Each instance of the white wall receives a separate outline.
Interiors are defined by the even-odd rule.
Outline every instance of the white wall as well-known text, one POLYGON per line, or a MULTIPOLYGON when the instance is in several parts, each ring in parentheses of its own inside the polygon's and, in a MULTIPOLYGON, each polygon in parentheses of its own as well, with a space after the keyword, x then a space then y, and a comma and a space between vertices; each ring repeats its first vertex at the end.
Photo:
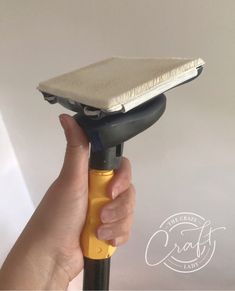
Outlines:
POLYGON ((133 166, 134 182, 137 189, 137 203, 134 228, 130 242, 113 256, 111 286, 115 289, 205 289, 230 290, 235 289, 235 223, 234 219, 235 159, 234 155, 235 137, 234 61, 235 5, 234 0, 167 0, 79 1, 52 0, 48 1, 23 0, 19 1, 0 0, 0 101, 2 113, 28 188, 36 206, 49 185, 58 174, 64 154, 65 142, 57 117, 59 113, 66 112, 61 106, 47 104, 36 89, 38 82, 113 55, 140 56, 165 56, 202 57, 206 62, 206 67, 202 76, 194 82, 167 93, 168 101, 167 111, 158 124, 125 144, 125 155, 130 158, 133 166), (163 265, 152 268, 148 267, 144 260, 144 252, 149 237, 168 216, 180 211, 193 211, 212 221, 215 226, 226 226, 227 230, 217 234, 217 248, 212 260, 203 270, 190 274, 179 274, 168 269, 163 265))
POLYGON ((15 155, 4 124, 1 114, 0 115, 0 162, 0 211, 0 266, 5 258, 33 212, 34 209, 32 201, 25 184, 15 155))

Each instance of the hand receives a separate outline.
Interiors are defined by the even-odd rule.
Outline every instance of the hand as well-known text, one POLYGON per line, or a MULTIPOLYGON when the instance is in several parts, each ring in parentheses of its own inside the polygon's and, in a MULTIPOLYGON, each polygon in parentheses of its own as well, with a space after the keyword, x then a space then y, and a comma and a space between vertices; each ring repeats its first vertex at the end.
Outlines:
MULTIPOLYGON (((83 269, 83 256, 80 244, 80 237, 84 224, 87 210, 88 190, 88 164, 89 150, 87 138, 73 118, 63 113, 60 117, 67 141, 67 147, 63 167, 58 177, 48 190, 41 202, 28 223, 9 255, 4 264, 0 273, 0 289, 66 289, 69 282, 83 269), (18 264, 22 265, 19 269, 18 264)), ((102 239, 109 240, 112 245, 119 245, 126 242, 129 236, 132 222, 134 203, 135 190, 131 182, 131 169, 129 161, 124 157, 120 167, 116 172, 108 187, 107 191, 108 195, 112 198, 111 202, 104 206, 100 213, 102 224, 97 230, 97 238, 102 239)))

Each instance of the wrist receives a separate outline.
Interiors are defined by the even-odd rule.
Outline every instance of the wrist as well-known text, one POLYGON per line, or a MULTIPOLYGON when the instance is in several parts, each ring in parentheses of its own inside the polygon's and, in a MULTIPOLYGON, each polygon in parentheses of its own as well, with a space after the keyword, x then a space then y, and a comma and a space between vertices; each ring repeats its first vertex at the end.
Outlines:
POLYGON ((32 284, 36 282, 35 289, 46 290, 66 290, 69 284, 70 279, 68 274, 66 270, 60 262, 59 257, 57 253, 54 249, 50 249, 46 244, 41 244, 36 246, 36 245, 32 247, 31 252, 29 255, 29 260, 33 270, 30 272, 34 274, 34 278, 32 284))
POLYGON ((24 235, 19 238, 6 259, 0 271, 0 289, 24 290, 28 289, 35 290, 66 290, 70 279, 65 269, 58 262, 56 252, 55 252, 47 247, 46 243, 41 243, 37 240, 31 238, 31 236, 24 235))

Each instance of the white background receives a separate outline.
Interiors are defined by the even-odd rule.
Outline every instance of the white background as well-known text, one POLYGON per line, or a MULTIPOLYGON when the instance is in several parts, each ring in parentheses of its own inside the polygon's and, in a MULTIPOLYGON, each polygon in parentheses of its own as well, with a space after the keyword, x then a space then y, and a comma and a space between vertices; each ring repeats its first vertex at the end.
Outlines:
MULTIPOLYGON (((137 202, 134 225, 131 240, 113 256, 112 264, 111 287, 115 289, 178 289, 235 290, 235 221, 234 217, 235 163, 234 151, 235 143, 234 55, 235 49, 235 1, 231 0, 154 0, 132 0, 114 1, 96 0, 72 1, 52 0, 48 1, 26 0, 0 0, 0 100, 1 112, 21 170, 27 189, 21 178, 16 189, 9 191, 13 177, 16 184, 18 178, 9 172, 9 183, 5 183, 5 163, 1 161, 1 211, 0 215, 1 239, 0 251, 3 257, 16 234, 28 218, 31 210, 30 202, 23 203, 27 190, 35 206, 60 170, 64 154, 65 144, 64 137, 58 121, 58 115, 65 111, 61 106, 46 103, 36 88, 40 81, 114 55, 161 57, 175 56, 190 57, 202 57, 206 62, 205 70, 198 80, 167 93, 168 103, 166 113, 156 125, 125 144, 125 154, 131 160, 133 168, 133 181, 137 190, 137 202), (180 211, 192 211, 212 221, 213 227, 226 226, 226 231, 215 234, 217 245, 213 260, 203 269, 193 274, 179 274, 168 269, 163 265, 151 268, 147 266, 144 260, 144 252, 148 239, 168 216, 180 211), (8 236, 4 234, 6 229, 14 234, 8 236), (17 215, 17 219, 12 219, 12 211, 17 215), (15 220, 20 223, 15 231, 15 220)), ((1 135, 1 156, 10 157, 11 153, 3 146, 6 136, 1 135)))

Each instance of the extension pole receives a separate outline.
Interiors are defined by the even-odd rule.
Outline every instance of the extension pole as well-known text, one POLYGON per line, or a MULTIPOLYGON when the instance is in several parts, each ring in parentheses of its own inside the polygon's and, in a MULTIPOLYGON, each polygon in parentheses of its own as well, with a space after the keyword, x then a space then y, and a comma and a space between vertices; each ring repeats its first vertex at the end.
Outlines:
POLYGON ((96 237, 96 231, 101 223, 100 218, 100 212, 102 207, 112 200, 107 194, 107 187, 114 174, 114 169, 118 168, 122 152, 122 144, 115 146, 101 151, 93 152, 92 147, 90 152, 89 179, 88 208, 87 216, 85 226, 82 235, 82 244, 84 256, 84 267, 83 290, 109 290, 110 258, 112 254, 113 254, 116 248, 110 245, 108 241, 98 240, 96 237))

